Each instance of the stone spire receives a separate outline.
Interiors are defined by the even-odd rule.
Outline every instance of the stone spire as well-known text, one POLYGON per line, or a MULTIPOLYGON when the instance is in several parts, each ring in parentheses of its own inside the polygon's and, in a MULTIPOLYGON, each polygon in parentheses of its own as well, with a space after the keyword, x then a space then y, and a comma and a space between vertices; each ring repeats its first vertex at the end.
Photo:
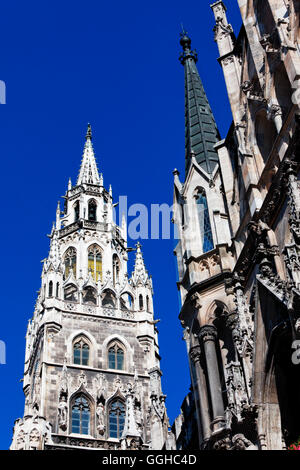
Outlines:
POLYGON ((180 43, 183 49, 179 59, 184 66, 185 74, 185 143, 186 163, 185 168, 187 174, 191 161, 193 155, 198 163, 208 174, 211 174, 218 161, 217 153, 214 148, 214 144, 221 139, 201 80, 196 66, 197 58, 196 52, 191 50, 191 40, 184 30, 181 34, 180 43))
POLYGON ((48 257, 45 262, 44 266, 45 270, 46 273, 52 264, 55 271, 57 271, 60 265, 61 261, 60 253, 59 252, 58 231, 53 227, 52 231, 51 236, 50 248, 48 257))
POLYGON ((122 439, 134 438, 138 438, 138 440, 141 436, 137 426, 135 418, 134 405, 133 401, 134 399, 134 395, 133 390, 129 387, 126 393, 126 411, 124 427, 122 435, 122 439))
POLYGON ((100 184, 100 180, 96 162, 93 148, 92 143, 92 135, 91 126, 92 125, 88 124, 86 139, 81 165, 77 182, 77 186, 83 183, 93 184, 97 185, 100 184))
POLYGON ((149 278, 148 273, 145 267, 145 266, 141 249, 141 244, 138 242, 136 245, 136 256, 135 261, 134 270, 132 274, 132 280, 134 284, 135 285, 136 285, 140 282, 143 284, 145 284, 149 278))

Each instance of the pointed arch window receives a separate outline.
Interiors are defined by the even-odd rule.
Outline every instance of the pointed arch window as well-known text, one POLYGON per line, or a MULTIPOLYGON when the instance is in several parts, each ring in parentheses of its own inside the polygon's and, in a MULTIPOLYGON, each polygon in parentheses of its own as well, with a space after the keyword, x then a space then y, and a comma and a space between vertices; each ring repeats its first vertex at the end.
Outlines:
POLYGON ((77 263, 76 262, 77 258, 76 253, 76 249, 72 247, 70 247, 67 251, 64 258, 65 270, 65 278, 66 280, 69 276, 72 269, 74 277, 76 278, 76 267, 77 263))
POLYGON ((49 284, 48 296, 51 297, 53 296, 53 281, 50 281, 49 284))
POLYGON ((119 399, 113 400, 109 407, 109 437, 112 438, 120 439, 122 435, 124 427, 125 421, 125 406, 123 402, 119 399))
POLYGON ((148 313, 149 311, 149 297, 147 294, 146 299, 146 309, 148 313))
POLYGON ((97 209, 97 205, 95 201, 96 200, 90 200, 88 204, 88 220, 91 221, 96 221, 97 219, 96 215, 97 209))
POLYGON ((116 341, 116 342, 110 344, 108 350, 108 365, 109 369, 125 370, 124 369, 124 350, 120 343, 116 341))
POLYGON ((202 242, 202 246, 203 254, 213 249, 214 247, 210 221, 206 195, 204 190, 199 190, 195 198, 197 207, 198 218, 202 242))
POLYGON ((119 283, 120 269, 120 261, 117 255, 115 253, 113 256, 113 282, 114 286, 118 281, 119 283))
POLYGON ((71 425, 72 433, 75 433, 87 435, 90 434, 90 421, 91 411, 89 402, 85 396, 82 394, 74 398, 71 409, 71 425))
POLYGON ((88 271, 91 272, 94 279, 97 282, 99 279, 102 280, 102 255, 100 247, 97 245, 93 245, 89 248, 88 253, 88 271))
POLYGON ((56 287, 56 296, 58 299, 59 295, 59 282, 57 282, 56 287))
POLYGON ((79 201, 76 201, 75 205, 74 203, 74 219, 75 223, 79 218, 80 212, 80 205, 79 201))
POLYGON ((87 341, 84 337, 81 337, 76 339, 73 345, 73 360, 74 364, 87 366, 89 363, 90 347, 87 341))
POLYGON ((141 293, 139 296, 139 310, 142 311, 143 309, 143 297, 141 293))

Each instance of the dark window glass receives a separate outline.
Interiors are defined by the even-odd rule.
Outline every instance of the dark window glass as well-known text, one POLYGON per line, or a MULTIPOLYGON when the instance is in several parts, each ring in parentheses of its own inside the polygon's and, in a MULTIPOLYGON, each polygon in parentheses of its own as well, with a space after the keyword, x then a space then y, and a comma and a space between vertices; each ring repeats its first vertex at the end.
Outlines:
POLYGON ((125 419, 125 408, 124 403, 120 400, 116 400, 111 404, 109 414, 109 437, 114 438, 121 438, 124 427, 125 419))
POLYGON ((51 280, 49 283, 49 297, 52 297, 53 295, 53 283, 51 280))
POLYGON ((204 254, 214 248, 211 228, 208 209, 206 196, 203 194, 199 194, 196 201, 197 202, 198 218, 200 227, 200 231, 202 238, 202 248, 204 254))
POLYGON ((90 434, 90 407, 88 402, 86 398, 82 395, 76 398, 72 406, 72 412, 71 416, 72 422, 71 428, 73 433, 86 434, 90 434))
POLYGON ((89 347, 87 343, 85 343, 82 339, 80 340, 74 344, 73 349, 73 358, 74 364, 83 365, 88 365, 89 359, 89 347))
POLYGON ((116 344, 112 346, 111 346, 108 351, 108 359, 109 367, 110 369, 114 369, 123 370, 124 368, 124 351, 116 344))
POLYGON ((96 211, 97 207, 95 202, 93 201, 91 201, 88 206, 88 220, 92 221, 96 221, 96 211))

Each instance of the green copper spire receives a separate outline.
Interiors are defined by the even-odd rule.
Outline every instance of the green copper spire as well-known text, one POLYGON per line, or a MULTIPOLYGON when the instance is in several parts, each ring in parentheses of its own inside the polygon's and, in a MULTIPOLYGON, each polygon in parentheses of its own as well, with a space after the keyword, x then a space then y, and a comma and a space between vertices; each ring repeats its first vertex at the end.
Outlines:
POLYGON ((191 40, 184 30, 181 34, 180 43, 183 49, 183 53, 181 54, 179 59, 184 66, 185 74, 185 153, 186 163, 185 168, 187 174, 193 154, 198 163, 208 174, 212 173, 218 161, 218 157, 217 153, 214 149, 214 144, 221 139, 218 130, 201 80, 196 66, 197 58, 196 52, 191 50, 191 40))

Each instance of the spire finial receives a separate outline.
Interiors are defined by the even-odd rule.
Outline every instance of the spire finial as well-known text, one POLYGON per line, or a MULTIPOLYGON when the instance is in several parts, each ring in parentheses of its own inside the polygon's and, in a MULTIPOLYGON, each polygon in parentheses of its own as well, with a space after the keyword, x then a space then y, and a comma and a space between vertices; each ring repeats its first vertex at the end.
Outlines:
POLYGON ((86 136, 86 140, 89 139, 91 140, 92 138, 92 132, 90 123, 88 123, 87 131, 86 136))
POLYGON ((186 30, 184 30, 183 26, 181 23, 182 31, 180 34, 180 45, 182 46, 183 50, 182 54, 180 55, 179 59, 184 66, 186 59, 190 58, 194 59, 195 62, 197 62, 197 55, 196 51, 191 51, 191 40, 186 30))
POLYGON ((98 185, 100 181, 99 180, 99 175, 95 158, 92 142, 92 133, 91 126, 89 123, 88 126, 86 136, 86 141, 84 146, 84 150, 79 174, 77 181, 77 186, 83 183, 90 184, 98 185))

